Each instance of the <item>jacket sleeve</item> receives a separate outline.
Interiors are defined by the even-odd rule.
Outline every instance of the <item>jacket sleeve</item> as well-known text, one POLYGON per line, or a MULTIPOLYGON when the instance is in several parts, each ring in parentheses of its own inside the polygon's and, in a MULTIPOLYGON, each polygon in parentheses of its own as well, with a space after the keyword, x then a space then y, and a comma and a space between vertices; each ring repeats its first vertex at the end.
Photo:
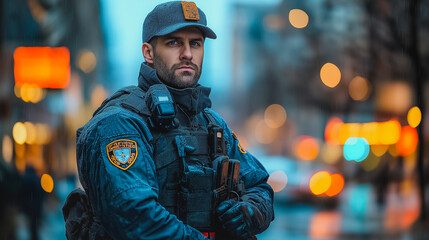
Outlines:
POLYGON ((214 111, 210 110, 214 117, 224 130, 227 143, 228 153, 229 158, 240 160, 240 179, 244 182, 246 190, 244 195, 242 196, 242 200, 250 203, 258 209, 264 218, 262 222, 259 224, 258 229, 253 229, 257 235, 267 229, 270 224, 274 219, 273 200, 273 191, 271 187, 267 182, 269 175, 260 162, 251 154, 239 144, 239 140, 233 132, 227 125, 223 119, 216 113, 214 111))
POLYGON ((182 222, 158 203, 158 188, 155 171, 155 166, 152 158, 153 150, 149 143, 152 137, 145 123, 136 115, 120 112, 116 114, 111 114, 95 122, 80 134, 77 140, 77 151, 79 172, 82 184, 89 196, 89 200, 96 216, 113 239, 205 239, 200 232, 182 222), (114 152, 115 148, 109 147, 113 142, 131 143, 129 150, 125 150, 124 155, 120 152, 114 152), (115 161, 115 157, 121 160, 126 163, 115 161))

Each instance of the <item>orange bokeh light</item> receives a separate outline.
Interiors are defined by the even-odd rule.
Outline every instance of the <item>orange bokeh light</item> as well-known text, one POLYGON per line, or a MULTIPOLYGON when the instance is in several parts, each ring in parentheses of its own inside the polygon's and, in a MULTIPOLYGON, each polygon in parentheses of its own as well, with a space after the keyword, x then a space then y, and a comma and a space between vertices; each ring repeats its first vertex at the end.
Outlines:
POLYGON ((14 69, 15 83, 18 88, 26 84, 33 84, 40 88, 64 88, 68 86, 70 79, 70 53, 67 47, 62 47, 52 48, 50 47, 18 47, 14 53, 14 69))
POLYGON ((330 197, 334 196, 340 193, 342 190, 344 186, 344 177, 340 174, 332 174, 331 177, 331 184, 327 191, 324 193, 326 194, 330 197))
POLYGON ((412 126, 404 126, 403 128, 402 126, 401 134, 399 140, 396 144, 396 149, 399 155, 402 156, 407 156, 411 154, 416 150, 418 143, 418 135, 416 129, 411 127, 412 126))
POLYGON ((330 173, 326 171, 316 172, 311 178, 309 183, 310 191, 315 195, 320 195, 326 192, 330 187, 332 182, 332 178, 330 173))
POLYGON ((304 160, 312 160, 316 158, 318 156, 319 152, 319 145, 317 141, 313 137, 309 136, 301 136, 296 139, 296 140, 294 144, 294 151, 296 156, 304 160))
POLYGON ((401 126, 398 120, 394 119, 386 122, 381 123, 380 126, 378 135, 380 136, 381 144, 388 145, 395 144, 399 140, 401 132, 401 126))
POLYGON ((320 71, 320 77, 323 83, 327 86, 331 88, 332 88, 336 87, 339 83, 341 79, 341 72, 337 66, 335 64, 331 63, 327 63, 323 65, 320 71))
POLYGON ((340 144, 339 136, 340 132, 341 129, 344 123, 343 122, 340 118, 336 117, 332 117, 328 122, 325 129, 325 140, 330 143, 333 144, 340 144))

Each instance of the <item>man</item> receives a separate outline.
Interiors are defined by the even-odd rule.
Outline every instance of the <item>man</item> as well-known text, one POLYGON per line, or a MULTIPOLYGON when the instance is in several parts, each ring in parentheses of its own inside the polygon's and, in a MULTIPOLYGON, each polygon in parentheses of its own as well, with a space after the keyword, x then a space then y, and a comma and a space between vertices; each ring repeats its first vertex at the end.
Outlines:
MULTIPOLYGON (((89 199, 90 207, 74 211, 72 202, 77 202, 70 197, 63 210, 66 221, 67 236, 72 239, 71 218, 82 216, 81 212, 94 212, 93 221, 99 223, 109 236, 115 239, 204 239, 208 238, 225 239, 250 239, 266 229, 274 217, 272 202, 274 193, 267 183, 268 174, 259 162, 241 147, 237 138, 219 115, 210 109, 209 89, 198 84, 201 73, 206 38, 216 39, 215 33, 207 26, 205 13, 192 2, 173 1, 158 5, 145 19, 143 27, 143 43, 142 50, 145 61, 141 66, 137 87, 130 87, 120 90, 104 101, 91 120, 77 131, 77 159, 80 180, 89 199)), ((97 229, 90 224, 84 226, 88 238, 96 238, 91 229, 97 229)), ((82 199, 87 196, 81 193, 82 199)))

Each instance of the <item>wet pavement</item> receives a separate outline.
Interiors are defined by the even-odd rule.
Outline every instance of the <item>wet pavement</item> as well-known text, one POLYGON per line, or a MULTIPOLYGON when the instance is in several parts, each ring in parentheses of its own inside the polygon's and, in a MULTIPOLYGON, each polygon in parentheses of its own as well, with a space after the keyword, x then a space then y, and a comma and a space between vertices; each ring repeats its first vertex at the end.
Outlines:
POLYGON ((261 240, 277 240, 281 239, 296 240, 323 240, 327 239, 332 240, 403 240, 425 240, 429 239, 429 225, 421 223, 417 221, 419 214, 419 204, 417 192, 413 189, 407 192, 399 191, 393 187, 389 188, 385 203, 381 205, 376 204, 374 191, 370 185, 363 184, 348 187, 339 197, 337 206, 333 208, 317 205, 302 204, 294 202, 282 202, 276 198, 275 210, 276 218, 268 230, 257 237, 261 240))

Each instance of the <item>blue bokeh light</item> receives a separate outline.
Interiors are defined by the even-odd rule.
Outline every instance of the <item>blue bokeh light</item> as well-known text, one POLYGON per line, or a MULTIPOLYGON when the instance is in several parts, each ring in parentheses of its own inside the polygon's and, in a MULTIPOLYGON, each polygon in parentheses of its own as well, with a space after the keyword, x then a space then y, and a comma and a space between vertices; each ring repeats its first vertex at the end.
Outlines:
POLYGON ((344 145, 344 149, 343 151, 345 159, 349 161, 353 161, 360 162, 364 160, 368 156, 370 149, 370 147, 368 141, 364 138, 360 138, 352 137, 347 139, 346 143, 344 145))

